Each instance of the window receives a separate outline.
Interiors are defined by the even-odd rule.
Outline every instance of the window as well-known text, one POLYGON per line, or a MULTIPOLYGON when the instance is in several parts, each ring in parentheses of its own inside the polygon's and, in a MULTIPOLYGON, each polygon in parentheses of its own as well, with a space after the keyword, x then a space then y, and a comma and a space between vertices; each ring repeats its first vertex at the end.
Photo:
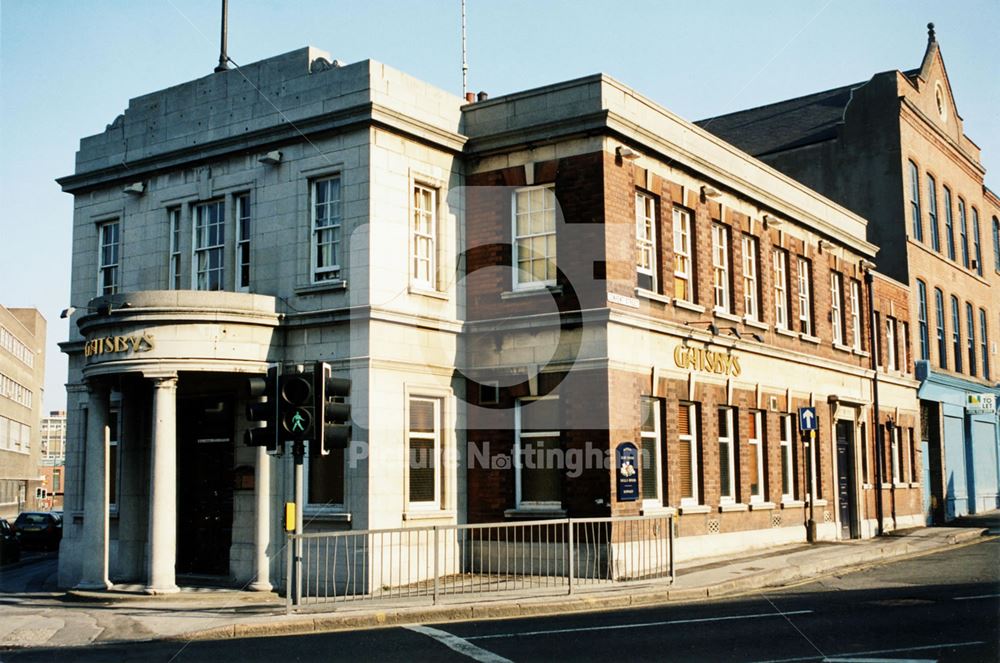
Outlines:
POLYGON ((119 452, 120 446, 120 438, 121 424, 120 409, 112 408, 109 412, 108 424, 109 434, 108 459, 109 507, 112 512, 117 511, 119 502, 118 498, 119 474, 118 470, 120 456, 119 452))
POLYGON ((419 287, 433 290, 437 288, 436 267, 437 194, 437 190, 415 183, 413 191, 412 279, 414 284, 419 287))
POLYGON ((910 352, 910 344, 909 325, 905 322, 899 322, 900 334, 901 338, 900 367, 904 372, 909 372, 912 370, 910 352))
POLYGON ((636 242, 637 260, 637 287, 654 292, 657 288, 656 267, 657 263, 656 220, 656 207, 654 198, 642 192, 636 192, 635 199, 636 242))
POLYGON ((760 321, 759 300, 758 263, 758 239, 749 235, 743 235, 742 242, 743 282, 745 315, 752 320, 760 321))
POLYGON ((169 277, 169 288, 175 290, 181 289, 181 249, 180 245, 181 237, 181 212, 180 208, 172 208, 168 212, 170 240, 169 277))
POLYGON ((718 224, 713 224, 712 229, 713 282, 715 311, 730 312, 730 276, 729 253, 729 228, 718 224))
POLYGON ((962 357, 960 317, 958 298, 953 295, 951 297, 952 325, 952 341, 954 356, 954 370, 957 372, 962 372, 962 357))
POLYGON ((4 374, 0 374, 0 395, 21 405, 27 408, 31 408, 33 403, 33 392, 24 386, 4 374))
POLYGON ((982 257, 980 233, 980 223, 978 210, 974 207, 971 207, 972 215, 973 249, 975 264, 974 268, 979 276, 983 275, 982 257))
POLYGON ((881 346, 882 340, 882 330, 881 313, 877 312, 876 311, 874 324, 876 337, 873 339, 872 346, 876 367, 883 367, 883 359, 881 346))
POLYGON ((806 259, 799 256, 798 261, 798 291, 799 313, 799 331, 806 335, 812 336, 812 313, 811 308, 812 304, 811 263, 806 259))
POLYGON ((990 373, 989 358, 987 352, 988 345, 987 324, 987 318, 985 309, 979 309, 980 335, 980 352, 982 359, 982 377, 986 380, 990 380, 990 373))
POLYGON ((763 451, 764 430, 763 425, 763 413, 759 411, 750 411, 748 415, 749 473, 750 487, 750 502, 761 502, 765 500, 765 473, 763 451))
POLYGON ((936 185, 934 177, 928 174, 927 179, 929 208, 928 211, 932 250, 940 252, 940 241, 937 211, 937 204, 936 185))
POLYGON ((251 270, 251 235, 252 231, 250 197, 249 193, 236 196, 236 217, 237 221, 236 236, 237 240, 236 247, 236 285, 238 291, 249 291, 251 270))
POLYGON ((34 367, 34 353, 31 349, 12 334, 7 328, 0 325, 0 347, 12 354, 17 359, 29 367, 34 367))
POLYGON ((658 505, 662 504, 662 460, 660 452, 661 445, 660 400, 643 396, 640 403, 641 469, 642 495, 643 500, 658 505))
POLYGON ((910 202, 911 212, 913 238, 917 241, 923 242, 920 207, 919 182, 919 174, 917 166, 913 161, 909 161, 910 175, 910 190, 911 198, 910 202))
POLYGON ((693 261, 691 216, 689 211, 680 209, 675 206, 672 213, 673 219, 674 278, 674 298, 689 302, 693 301, 693 261))
POLYGON ((897 484, 901 482, 901 472, 900 443, 899 437, 900 435, 900 426, 892 426, 890 435, 891 441, 891 474, 893 483, 897 484))
POLYGON ((960 242, 962 261, 963 266, 968 269, 970 265, 969 261, 970 257, 965 202, 960 196, 958 202, 960 242))
POLYGON ((560 508, 562 501, 562 482, 558 456, 560 451, 559 402, 557 398, 520 399, 515 410, 516 430, 515 468, 517 473, 516 496, 518 508, 527 507, 560 508))
POLYGON ((556 234, 554 189, 550 187, 537 187, 528 189, 522 189, 515 192, 514 217, 514 241, 515 286, 537 287, 556 284, 556 234))
POLYGON ((103 223, 98 226, 99 243, 98 295, 108 295, 118 293, 120 285, 119 267, 120 239, 120 224, 118 220, 103 223))
POLYGON ((899 363, 898 358, 897 335, 897 323, 894 317, 886 317, 886 342, 887 368, 890 372, 898 370, 899 363))
POLYGON ((946 369, 948 364, 947 359, 947 347, 945 333, 944 303, 943 294, 940 289, 935 288, 936 326, 938 349, 939 365, 942 369, 946 369))
POLYGON ((955 260, 956 255, 955 248, 954 227, 952 213, 952 198, 950 189, 945 185, 943 188, 943 199, 945 219, 945 235, 947 254, 948 259, 955 260))
POLYGON ((922 281, 917 279, 918 297, 918 328, 920 347, 920 359, 925 360, 930 360, 927 301, 926 284, 922 281))
POLYGON ((53 493, 62 493, 62 488, 61 473, 60 469, 53 469, 52 475, 53 479, 53 493))
POLYGON ((856 279, 851 279, 851 327, 854 350, 860 352, 862 339, 861 324, 861 309, 860 284, 856 279))
POLYGON ((843 277, 840 273, 831 271, 831 318, 833 330, 833 344, 843 345, 845 338, 843 307, 843 277))
POLYGON ((728 503, 735 501, 735 474, 734 441, 735 434, 734 425, 734 408, 723 407, 718 409, 718 436, 719 456, 720 502, 728 503))
POLYGON ((787 250, 775 249, 773 254, 774 270, 774 278, 775 322, 776 328, 789 330, 789 311, 790 307, 789 296, 789 280, 787 264, 788 258, 787 250))
POLYGON ((992 229, 994 254, 994 266, 996 271, 1000 271, 1000 219, 993 217, 992 220, 993 231, 992 229))
POLYGON ((441 488, 441 403, 440 399, 411 397, 409 401, 408 464, 408 502, 412 506, 437 508, 440 504, 441 488))
POLYGON ((918 482, 917 455, 917 450, 914 430, 912 427, 907 429, 908 466, 908 480, 911 482, 918 482))
POLYGON ((682 506, 686 504, 697 504, 699 499, 698 462, 698 437, 696 404, 680 402, 678 412, 679 450, 680 493, 682 506))
POLYGON ((861 479, 862 483, 868 484, 872 483, 869 471, 869 450, 867 436, 866 424, 862 421, 860 428, 861 456, 861 479))
POLYGON ((793 461, 793 423, 794 415, 789 414, 780 416, 780 443, 782 487, 782 501, 790 501, 794 499, 795 485, 795 469, 793 461))
POLYGON ((312 231, 313 281, 318 282, 341 279, 342 212, 341 207, 341 181, 339 176, 314 181, 312 188, 312 231))
POLYGON ((195 289, 200 290, 216 291, 224 289, 224 245, 225 241, 224 220, 224 201, 219 201, 195 206, 194 253, 195 289))
POLYGON ((966 310, 966 327, 967 335, 966 340, 969 365, 969 375, 975 377, 978 369, 976 359, 975 336, 975 319, 973 307, 968 301, 965 306, 966 310))

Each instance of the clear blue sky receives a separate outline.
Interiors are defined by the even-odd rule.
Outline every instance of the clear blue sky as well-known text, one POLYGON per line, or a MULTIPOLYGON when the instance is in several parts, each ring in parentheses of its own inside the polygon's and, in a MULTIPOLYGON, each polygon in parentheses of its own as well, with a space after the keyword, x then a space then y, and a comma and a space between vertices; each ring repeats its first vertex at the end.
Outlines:
MULTIPOLYGON (((966 133, 982 148, 985 167, 1000 169, 1000 72, 997 36, 1000 32, 1000 0, 924 1, 786 1, 618 2, 582 0, 468 0, 470 88, 500 94, 601 71, 610 74, 682 116, 693 120, 863 80, 879 71, 918 67, 926 44, 926 22, 934 21, 966 133)), ((66 363, 56 344, 68 336, 67 324, 57 315, 69 302, 72 202, 53 179, 71 173, 79 138, 100 132, 127 106, 129 98, 206 75, 218 61, 219 0, 1 0, 0 19, 0 301, 8 306, 38 306, 48 321, 46 409, 63 408, 66 363)), ((230 0, 230 55, 238 64, 251 62, 311 44, 348 63, 371 57, 457 93, 461 92, 459 0, 341 2, 337 0, 278 2, 230 0)), ((1000 181, 991 169, 986 181, 998 190, 1000 181)))

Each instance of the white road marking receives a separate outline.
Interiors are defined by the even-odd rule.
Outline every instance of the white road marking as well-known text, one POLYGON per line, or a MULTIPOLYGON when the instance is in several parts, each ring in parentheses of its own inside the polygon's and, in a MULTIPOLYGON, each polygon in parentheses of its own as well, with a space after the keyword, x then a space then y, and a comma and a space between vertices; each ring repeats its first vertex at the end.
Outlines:
MULTIPOLYGON (((800 661, 812 661, 817 660, 826 661, 845 660, 845 657, 851 657, 930 650, 952 647, 965 647, 984 644, 984 641, 969 641, 965 642, 942 643, 938 644, 891 649, 852 652, 837 654, 832 654, 822 658, 814 655, 810 656, 776 659, 754 662, 757 663, 792 663, 800 661)), ((892 659, 898 662, 900 659, 892 659)))
POLYGON ((937 659, 908 659, 886 658, 855 658, 826 658, 823 663, 937 663, 937 659))
POLYGON ((698 623, 760 618, 769 618, 793 615, 810 614, 812 610, 803 610, 781 613, 766 613, 694 619, 671 620, 654 622, 586 627, 521 632, 470 636, 467 640, 505 638, 579 632, 641 628, 668 625, 698 623))
POLYGON ((1000 597, 1000 594, 983 594, 985 595, 980 595, 957 597, 953 597, 953 600, 974 600, 981 599, 996 598, 1000 597))
POLYGON ((482 663, 513 663, 510 660, 479 647, 456 635, 431 627, 420 625, 405 626, 405 628, 432 638, 438 641, 457 652, 482 663))

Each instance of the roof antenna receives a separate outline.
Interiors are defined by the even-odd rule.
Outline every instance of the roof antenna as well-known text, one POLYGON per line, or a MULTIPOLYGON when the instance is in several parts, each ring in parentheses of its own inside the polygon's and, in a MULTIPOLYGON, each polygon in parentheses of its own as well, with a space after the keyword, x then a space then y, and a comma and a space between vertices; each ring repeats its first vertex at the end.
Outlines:
POLYGON ((928 42, 931 43, 936 42, 935 27, 933 22, 927 23, 928 33, 928 42))
POLYGON ((228 0, 222 0, 221 40, 220 56, 218 65, 215 67, 214 72, 223 72, 228 70, 227 39, 228 5, 228 0))
POLYGON ((466 0, 461 0, 461 28, 462 32, 461 36, 462 42, 462 67, 463 87, 462 94, 464 98, 467 94, 468 90, 467 81, 468 68, 466 42, 466 0))

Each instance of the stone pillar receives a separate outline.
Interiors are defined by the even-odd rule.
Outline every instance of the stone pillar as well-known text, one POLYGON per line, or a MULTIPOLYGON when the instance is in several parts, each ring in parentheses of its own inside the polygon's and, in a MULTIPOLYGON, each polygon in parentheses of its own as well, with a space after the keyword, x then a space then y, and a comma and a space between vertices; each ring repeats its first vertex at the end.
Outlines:
POLYGON ((122 580, 141 582, 145 575, 145 550, 148 530, 147 515, 148 510, 147 493, 149 482, 146 471, 147 457, 145 430, 142 423, 148 418, 143 415, 149 405, 148 395, 139 380, 129 380, 123 383, 121 412, 122 432, 118 447, 118 458, 120 482, 118 501, 118 543, 117 566, 112 568, 112 575, 122 580))
POLYGON ((175 580, 176 534, 177 455, 176 450, 176 398, 177 378, 176 374, 153 376, 153 426, 151 450, 151 471, 149 529, 149 561, 146 594, 164 594, 178 592, 175 580))
POLYGON ((87 411, 86 452, 84 463, 84 511, 82 568, 81 579, 75 588, 86 590, 108 590, 111 586, 108 577, 108 471, 107 464, 109 440, 109 392, 106 386, 98 382, 88 384, 89 395, 87 411))
POLYGON ((271 591, 272 586, 269 580, 269 561, 267 555, 267 549, 270 539, 270 468, 271 460, 266 448, 261 446, 256 448, 255 479, 255 519, 254 542, 254 580, 249 587, 252 591, 271 591))

